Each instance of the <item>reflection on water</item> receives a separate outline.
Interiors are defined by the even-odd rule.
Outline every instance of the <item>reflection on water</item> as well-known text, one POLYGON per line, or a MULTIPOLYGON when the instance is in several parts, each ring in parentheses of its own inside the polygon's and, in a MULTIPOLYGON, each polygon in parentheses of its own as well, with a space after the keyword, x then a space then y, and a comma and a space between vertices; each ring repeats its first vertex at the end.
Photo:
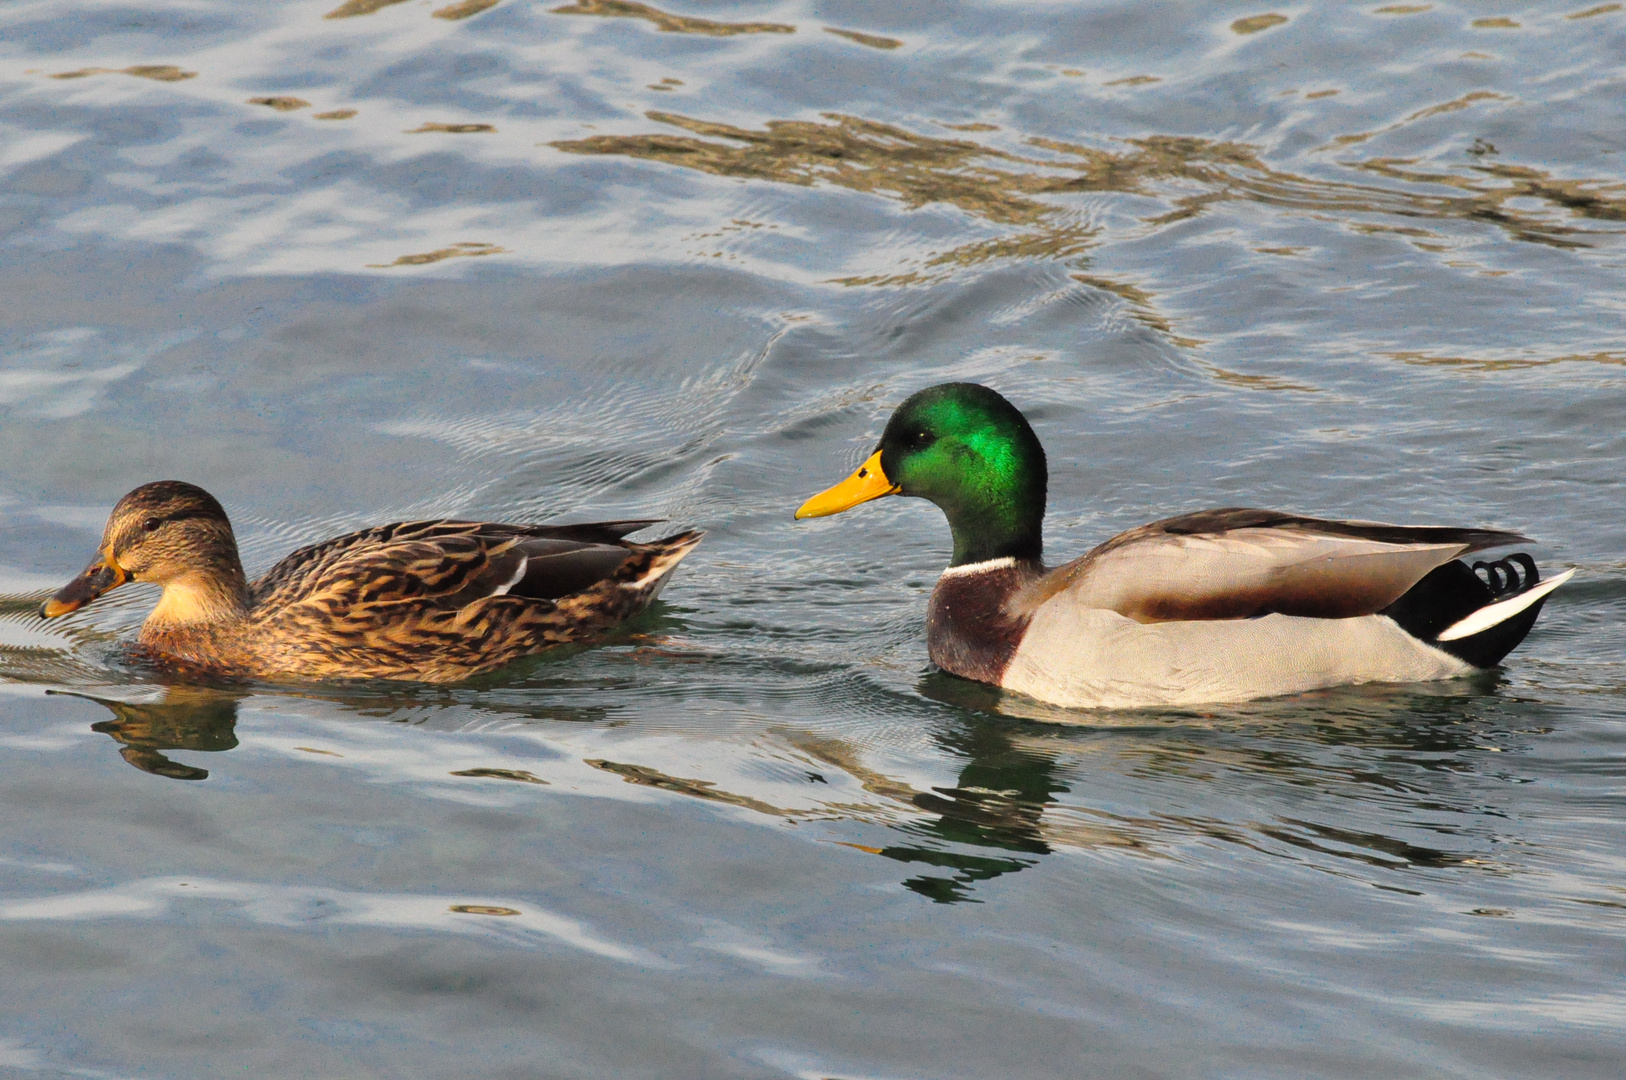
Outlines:
POLYGON ((373 14, 387 7, 404 2, 404 0, 346 0, 343 4, 325 14, 324 19, 341 19, 373 14))
POLYGON ((124 74, 161 82, 178 82, 198 77, 196 72, 190 72, 171 65, 138 65, 119 69, 93 67, 52 74, 50 78, 62 80, 78 79, 101 74, 124 74))
POLYGON ((573 4, 549 9, 553 14, 595 16, 640 19, 651 23, 664 32, 697 34, 706 36, 725 37, 743 34, 795 34, 796 27, 784 24, 763 22, 730 23, 673 14, 633 0, 577 0, 573 4))
POLYGON ((868 47, 884 50, 892 50, 900 48, 904 43, 900 40, 893 38, 851 30, 832 27, 824 27, 826 32, 868 47))
POLYGON ((235 731, 239 696, 197 687, 174 686, 166 688, 161 702, 135 703, 101 698, 79 692, 70 695, 99 703, 114 713, 114 719, 92 724, 92 730, 112 737, 122 745, 119 753, 129 764, 145 772, 178 780, 205 780, 209 775, 208 770, 173 761, 161 751, 179 750, 223 753, 239 746, 235 731))
MULTIPOLYGON (((650 767, 596 759, 585 761, 591 767, 620 775, 624 781, 792 820, 859 820, 895 827, 910 842, 879 847, 855 843, 845 845, 898 861, 948 869, 953 876, 919 875, 902 882, 907 888, 940 903, 972 900, 971 884, 1028 867, 1051 849, 1043 836, 1042 817, 1054 793, 1069 790, 1056 780, 1054 755, 1018 747, 997 720, 977 721, 938 738, 944 750, 967 760, 955 785, 921 791, 864 767, 859 753, 840 740, 784 729, 775 734, 816 764, 836 768, 858 781, 864 791, 884 798, 878 805, 824 800, 805 810, 786 809, 759 798, 726 791, 715 782, 670 776, 650 767), (1015 858, 989 852, 1019 852, 1015 858)), ((807 777, 820 785, 829 783, 819 772, 809 772, 807 777)))
POLYGON ((608 939, 581 922, 533 905, 522 907, 484 903, 447 903, 455 897, 369 892, 215 879, 205 874, 181 878, 165 877, 140 879, 120 886, 29 900, 0 900, 0 922, 41 922, 107 917, 159 919, 204 901, 218 901, 247 922, 321 932, 336 926, 369 926, 460 935, 487 936, 528 949, 552 941, 624 963, 660 966, 660 961, 641 948, 608 939))
POLYGON ((671 776, 649 767, 600 759, 587 759, 585 763, 592 767, 621 776, 627 783, 674 792, 692 797, 741 807, 772 816, 789 817, 793 812, 775 806, 762 800, 717 789, 715 782, 671 776))
POLYGON ((1626 1049, 1620 794, 1626 775, 1626 528, 1621 515, 1626 170, 1617 147, 1622 4, 1470 11, 1459 5, 882 4, 439 0, 217 5, 161 0, 139 5, 5 5, 0 56, 0 626, 0 1058, 44 1075, 337 1076, 356 1072, 492 1078, 555 1070, 618 1076, 1450 1075, 1613 1080, 1626 1049), (1031 410, 1052 458, 1048 534, 1058 557, 1144 521, 1200 506, 1272 505, 1337 516, 1520 528, 1552 545, 1543 562, 1585 567, 1501 674, 1427 687, 1359 687, 1226 708, 1079 714, 930 673, 920 621, 948 536, 919 500, 796 529, 788 506, 866 453, 902 395, 951 378, 988 382, 1031 410), (156 598, 140 584, 61 624, 36 616, 127 489, 173 475, 223 495, 254 571, 299 545, 377 521, 446 515, 532 521, 657 516, 704 522, 712 538, 648 624, 454 687, 367 683, 178 685, 121 650, 156 598))
MULTIPOLYGON (((852 849, 947 873, 916 872, 901 884, 937 903, 983 902, 976 885, 1031 867, 1055 851, 1117 851, 1166 859, 1211 841, 1349 876, 1347 862, 1381 870, 1464 869, 1516 870, 1518 864, 1493 848, 1493 836, 1513 810, 1457 790, 1480 776, 1515 785, 1525 779, 1498 767, 1502 743, 1543 735, 1541 726, 1504 731, 1482 713, 1496 675, 1425 688, 1367 686, 1188 713, 1070 711, 941 674, 930 674, 918 684, 922 695, 953 710, 930 728, 931 745, 956 767, 954 782, 922 788, 872 767, 861 748, 842 738, 784 726, 720 779, 685 778, 653 766, 595 756, 577 757, 580 764, 633 785, 733 807, 794 824, 850 822, 891 831, 893 842, 839 841, 852 849), (1265 819, 1230 819, 1161 805, 1133 814, 1100 802, 1081 778, 1110 775, 1174 790, 1189 789, 1194 803, 1270 788, 1297 789, 1355 807, 1393 806, 1405 828, 1396 834, 1353 827, 1349 821, 1281 814, 1265 819), (786 759, 804 763, 791 785, 762 789, 754 765, 786 759), (818 795, 839 774, 854 783, 869 799, 818 795), (1451 837, 1451 845, 1430 844, 1417 836, 1451 837)), ((76 691, 47 691, 96 702, 114 715, 90 728, 119 742, 123 760, 146 773, 178 780, 207 780, 210 770, 171 759, 172 750, 217 753, 238 748, 236 722, 250 691, 172 684, 154 701, 119 700, 76 691)), ((291 692, 355 720, 414 725, 476 706, 465 723, 475 730, 514 724, 604 724, 606 710, 543 704, 521 690, 466 691, 359 683, 291 692)), ((445 771, 452 777, 558 786, 529 769, 483 765, 445 771)), ((299 745, 292 750, 343 758, 351 753, 299 745)), ((413 776, 422 765, 409 757, 402 765, 413 776)), ((1373 881, 1376 887, 1416 892, 1400 885, 1373 881)))
MULTIPOLYGON (((826 184, 893 199, 908 209, 943 203, 1005 230, 1002 236, 965 243, 925 256, 909 269, 832 279, 848 286, 918 287, 945 280, 959 270, 996 260, 1047 259, 1085 269, 1089 252, 1107 240, 1102 226, 1069 199, 1103 192, 1156 199, 1169 208, 1136 221, 1135 229, 1168 230, 1223 203, 1248 202, 1337 222, 1357 233, 1389 232, 1407 237, 1420 252, 1447 253, 1452 246, 1434 229, 1388 224, 1371 218, 1484 224, 1503 229, 1511 239, 1562 249, 1582 249, 1612 242, 1620 230, 1599 225, 1626 220, 1626 184, 1617 181, 1562 178, 1530 165, 1475 164, 1458 173, 1418 167, 1412 159, 1382 158, 1341 162, 1347 168, 1406 182, 1406 186, 1387 187, 1301 175, 1268 164, 1253 145, 1166 134, 1115 140, 1127 149, 1113 150, 1040 136, 1024 140, 1033 153, 1016 153, 967 139, 945 138, 855 116, 826 112, 823 122, 772 120, 757 129, 651 110, 646 118, 692 134, 597 135, 549 143, 564 153, 637 157, 717 175, 805 186, 826 184)), ((1135 319, 1188 350, 1204 341, 1178 332, 1144 287, 1092 271, 1074 279, 1123 297, 1135 319)), ((1415 112, 1388 131, 1502 96, 1484 91, 1415 112)), ((1214 377, 1263 389, 1314 389, 1268 376, 1244 376, 1204 363, 1214 377)), ((1380 132, 1344 137, 1344 143, 1363 142, 1380 132)), ((1295 248, 1259 248, 1260 252, 1294 255, 1295 248)))
POLYGON ((1053 795, 1071 790, 1058 780, 1056 756, 1018 745, 1007 727, 996 720, 977 720, 935 736, 943 749, 966 760, 955 785, 915 794, 912 804, 935 817, 907 825, 903 830, 931 843, 888 845, 878 852, 888 858, 947 869, 953 876, 919 875, 903 882, 908 888, 941 903, 972 899, 970 885, 1034 865, 1036 858, 1051 852, 1042 827, 1045 809, 1054 804, 1053 795), (944 844, 969 848, 1016 853, 1010 856, 993 856, 943 848, 944 844))
POLYGON ((263 105, 279 112, 290 112, 310 107, 311 103, 303 99, 290 96, 268 96, 247 99, 247 104, 263 105))
MULTIPOLYGON (((792 821, 852 821, 887 827, 901 838, 891 843, 845 842, 848 846, 890 859, 949 871, 910 876, 903 885, 937 902, 981 901, 975 884, 1030 867, 1052 852, 1106 850, 1168 859, 1214 841, 1343 876, 1358 876, 1347 863, 1383 870, 1483 869, 1505 872, 1517 868, 1493 843, 1510 810, 1453 793, 1482 775, 1517 784, 1518 778, 1487 769, 1501 737, 1482 716, 1474 686, 1454 694, 1378 686, 1171 719, 1162 713, 1069 714, 941 674, 922 681, 924 694, 974 711, 933 727, 931 741, 959 767, 955 783, 921 789, 865 766, 861 751, 842 740, 781 727, 774 735, 816 767, 838 769, 879 801, 819 800, 798 807, 728 790, 728 782, 675 777, 650 766, 590 758, 585 764, 636 784, 792 821), (1189 789, 1183 802, 1247 796, 1262 789, 1302 790, 1350 807, 1392 806, 1403 826, 1395 834, 1354 827, 1348 819, 1319 820, 1291 814, 1240 821, 1159 805, 1130 815, 1099 803, 1084 776, 1098 784, 1106 774, 1139 779, 1168 790, 1189 789), (1426 837, 1451 838, 1451 845, 1426 842, 1426 837), (1051 726, 1061 718, 1074 730, 1051 726)), ((1376 888, 1409 890, 1389 880, 1372 879, 1376 888)))
POLYGON ((429 252, 404 255, 397 257, 393 262, 382 264, 369 264, 369 268, 379 269, 400 266, 420 266, 453 258, 474 257, 506 253, 506 249, 491 243, 470 241, 457 243, 451 247, 429 252))
POLYGON ((39 617, 39 605, 49 592, 19 596, 0 596, 0 679, 25 683, 93 684, 102 681, 109 672, 98 660, 118 647, 119 635, 86 622, 47 624, 39 617))
MULTIPOLYGON (((722 175, 805 185, 821 183, 892 197, 910 209, 941 201, 996 224, 1046 228, 994 243, 981 242, 933 257, 926 266, 965 265, 993 258, 1038 255, 1062 259, 1082 253, 1097 241, 1097 230, 1079 224, 1046 197, 1101 192, 1149 196, 1167 201, 1172 209, 1144 221, 1160 228, 1194 217, 1218 202, 1244 200, 1290 210, 1335 215, 1357 225, 1360 214, 1483 222, 1503 227, 1513 239, 1563 247, 1582 247, 1619 231, 1584 228, 1516 204, 1519 199, 1535 200, 1577 217, 1603 222, 1626 221, 1626 185, 1614 180, 1564 180, 1538 168, 1501 164, 1472 166, 1465 174, 1413 168, 1411 160, 1383 158, 1346 163, 1350 167, 1416 184, 1448 186, 1466 194, 1438 194, 1305 177, 1267 165, 1253 145, 1170 135, 1122 140, 1130 149, 1115 151, 1050 138, 1030 137, 1026 144, 1048 156, 1020 155, 964 139, 947 139, 853 116, 826 113, 825 122, 771 120, 759 131, 655 110, 648 119, 691 132, 693 136, 654 134, 555 141, 552 146, 569 153, 627 155, 722 175)), ((1470 105, 1488 95, 1472 95, 1411 115, 1400 125, 1470 105)))
POLYGON ((443 7, 434 9, 431 13, 433 17, 453 21, 469 18, 496 6, 501 0, 459 0, 459 2, 443 7))

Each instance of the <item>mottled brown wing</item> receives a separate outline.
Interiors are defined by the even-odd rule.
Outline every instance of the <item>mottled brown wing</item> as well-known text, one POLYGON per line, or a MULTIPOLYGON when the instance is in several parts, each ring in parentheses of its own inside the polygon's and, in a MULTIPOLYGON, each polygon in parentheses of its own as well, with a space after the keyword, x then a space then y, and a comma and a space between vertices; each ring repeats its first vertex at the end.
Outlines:
POLYGON ((1376 613, 1395 601, 1433 568, 1469 552, 1528 540, 1519 534, 1497 530, 1399 526, 1372 522, 1323 520, 1275 511, 1229 508, 1173 517, 1118 535, 1075 562, 1059 568, 1042 580, 1032 599, 1037 603, 1066 596, 1068 604, 1113 610, 1142 622, 1245 618, 1272 613, 1325 618, 1343 618, 1376 613))
POLYGON ((253 585, 258 609, 267 615, 322 595, 325 604, 411 604, 442 609, 456 609, 488 596, 509 595, 547 602, 585 589, 613 573, 627 559, 628 549, 620 544, 561 538, 556 535, 613 537, 643 526, 645 522, 608 523, 558 527, 446 521, 396 523, 354 533, 294 552, 253 585))

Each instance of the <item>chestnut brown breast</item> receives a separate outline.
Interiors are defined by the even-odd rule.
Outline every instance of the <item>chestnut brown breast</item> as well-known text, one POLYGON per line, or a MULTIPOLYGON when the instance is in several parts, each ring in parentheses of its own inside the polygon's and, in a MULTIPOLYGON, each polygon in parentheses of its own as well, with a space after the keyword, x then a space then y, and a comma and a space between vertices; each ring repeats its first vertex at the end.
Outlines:
POLYGON ((1031 617, 1027 611, 1017 610, 1013 600, 1043 571, 1038 567, 1017 564, 969 572, 946 571, 934 589, 928 608, 927 635, 930 658, 939 668, 961 677, 998 685, 1025 633, 1031 617))

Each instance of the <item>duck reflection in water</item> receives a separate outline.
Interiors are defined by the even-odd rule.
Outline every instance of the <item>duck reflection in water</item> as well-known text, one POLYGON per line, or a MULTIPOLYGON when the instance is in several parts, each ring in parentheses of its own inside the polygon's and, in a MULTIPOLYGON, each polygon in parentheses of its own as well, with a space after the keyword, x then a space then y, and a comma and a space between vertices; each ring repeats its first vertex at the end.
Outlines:
POLYGON ((203 780, 209 778, 208 770, 170 760, 163 752, 177 750, 211 752, 228 751, 238 746, 235 728, 239 696, 203 687, 168 687, 161 701, 145 703, 118 701, 75 692, 70 695, 99 703, 113 713, 113 718, 93 724, 91 730, 108 735, 121 744, 120 755, 131 765, 150 774, 180 780, 203 780))
POLYGON ((1045 808, 1054 803, 1053 796, 1070 790, 1057 779, 1055 757, 1021 745, 1013 738, 1009 722, 990 715, 989 705, 1000 696, 997 690, 935 673, 922 681, 921 690, 925 696, 972 711, 971 716, 938 732, 936 740, 946 750, 966 760, 954 786, 913 793, 910 804, 937 817, 903 827, 927 843, 885 846, 874 853, 902 862, 924 864, 952 871, 952 876, 925 874, 904 880, 905 887, 938 903, 979 902, 970 892, 973 884, 1030 867, 1052 850, 1042 827, 1045 808), (973 853, 941 847, 946 844, 1012 853, 1007 855, 973 853))

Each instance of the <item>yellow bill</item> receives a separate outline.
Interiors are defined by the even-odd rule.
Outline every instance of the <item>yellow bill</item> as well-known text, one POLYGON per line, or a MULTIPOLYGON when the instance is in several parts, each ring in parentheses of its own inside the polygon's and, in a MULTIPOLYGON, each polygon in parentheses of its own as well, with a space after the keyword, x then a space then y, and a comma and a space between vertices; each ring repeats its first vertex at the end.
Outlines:
POLYGON ((849 477, 836 485, 808 499, 795 513, 795 519, 833 515, 865 502, 896 493, 901 489, 887 478, 881 466, 881 453, 877 450, 849 477))

